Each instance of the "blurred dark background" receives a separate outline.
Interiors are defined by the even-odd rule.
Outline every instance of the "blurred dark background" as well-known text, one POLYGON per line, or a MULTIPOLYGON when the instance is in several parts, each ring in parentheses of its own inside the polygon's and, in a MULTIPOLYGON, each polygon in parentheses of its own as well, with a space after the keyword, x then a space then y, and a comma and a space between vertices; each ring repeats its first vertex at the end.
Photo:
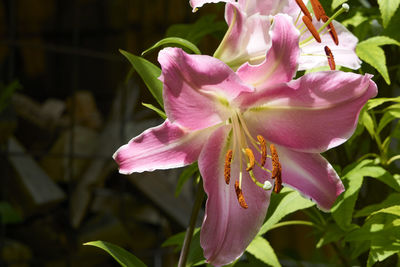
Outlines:
MULTIPOLYGON (((123 49, 137 55, 165 36, 167 29, 174 24, 193 24, 204 14, 214 14, 222 27, 219 33, 208 34, 203 38, 194 37, 203 53, 210 54, 214 51, 226 27, 223 18, 223 5, 207 5, 194 15, 187 0, 0 0, 0 201, 0 266, 118 266, 111 257, 99 249, 81 245, 87 241, 104 240, 126 248, 150 266, 175 266, 179 255, 172 248, 160 246, 169 236, 185 230, 189 220, 194 194, 192 181, 187 182, 177 198, 174 194, 180 170, 147 173, 128 176, 119 175, 111 156, 117 148, 145 129, 159 124, 161 120, 156 113, 141 106, 142 102, 156 104, 138 76, 131 72, 131 65, 117 50, 123 49)), ((300 227, 274 231, 276 235, 269 238, 276 251, 302 258, 320 257, 314 251, 314 242, 307 228, 300 227)), ((145 57, 156 64, 157 51, 145 57)), ((170 35, 179 34, 182 28, 176 27, 170 35)), ((213 17, 209 17, 205 23, 213 23, 213 17)), ((203 215, 199 215, 199 226, 203 215)))

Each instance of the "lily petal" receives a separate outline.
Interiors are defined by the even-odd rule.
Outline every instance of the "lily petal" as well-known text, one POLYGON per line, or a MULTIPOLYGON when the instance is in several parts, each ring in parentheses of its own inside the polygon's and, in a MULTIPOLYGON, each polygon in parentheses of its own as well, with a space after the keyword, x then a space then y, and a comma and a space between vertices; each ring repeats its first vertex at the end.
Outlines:
POLYGON ((194 9, 191 11, 196 12, 198 8, 202 7, 204 4, 211 3, 217 3, 221 2, 232 3, 236 2, 233 0, 190 0, 189 2, 191 6, 194 9))
MULTIPOLYGON (((248 205, 247 209, 242 208, 238 202, 234 187, 235 179, 238 179, 239 166, 237 157, 235 162, 232 163, 232 168, 231 172, 232 180, 229 185, 226 185, 224 177, 224 166, 225 154, 227 150, 227 138, 230 127, 226 126, 219 129, 210 137, 202 151, 199 158, 199 167, 204 183, 204 189, 208 196, 206 207, 206 213, 201 230, 200 241, 204 251, 204 255, 208 262, 215 266, 225 265, 240 257, 246 248, 258 232, 264 220, 269 202, 269 193, 258 187, 253 183, 246 171, 243 172, 242 189, 245 200, 248 205)), ((256 173, 256 176, 263 177, 260 173, 256 173)))
POLYGON ((216 57, 225 62, 234 69, 235 69, 244 63, 249 61, 253 64, 259 64, 265 57, 265 52, 270 48, 270 37, 268 33, 270 26, 272 17, 258 14, 259 13, 249 16, 236 4, 226 4, 225 17, 229 28, 223 40, 214 55, 216 57))
POLYGON ((163 94, 166 114, 170 121, 192 130, 202 129, 219 123, 225 120, 230 114, 227 110, 227 103, 232 99, 242 92, 250 92, 255 89, 243 83, 239 78, 226 64, 215 58, 204 55, 189 55, 179 48, 167 48, 160 51, 158 59, 162 68, 162 74, 160 78, 164 85, 163 94))
POLYGON ((119 166, 119 172, 123 174, 130 174, 134 172, 152 171, 158 169, 166 169, 180 167, 190 164, 197 160, 203 146, 208 137, 216 128, 210 128, 198 131, 190 132, 175 124, 173 124, 167 119, 164 123, 156 127, 148 129, 138 136, 134 138, 128 143, 119 148, 114 154, 113 157, 119 166))
POLYGON ((291 0, 237 0, 242 10, 244 10, 248 16, 258 13, 262 15, 275 15, 279 13, 282 13, 290 15, 294 17, 298 15, 300 10, 295 1, 291 0))
POLYGON ((268 52, 264 62, 256 66, 249 63, 245 63, 238 69, 237 73, 242 80, 249 84, 251 84, 256 87, 264 87, 274 83, 287 82, 291 81, 297 70, 297 62, 299 55, 299 49, 298 44, 300 32, 295 28, 291 16, 281 14, 275 16, 270 35, 272 39, 272 45, 268 52))
POLYGON ((344 191, 344 187, 340 179, 335 171, 328 161, 319 154, 298 152, 284 148, 276 145, 282 166, 282 180, 283 184, 297 190, 304 195, 316 202, 320 209, 327 211, 331 208, 338 196, 344 191))
MULTIPOLYGON (((336 45, 333 41, 329 33, 321 35, 322 43, 311 42, 301 48, 301 56, 299 59, 299 70, 303 70, 310 69, 322 66, 327 66, 327 61, 324 49, 326 45, 330 48, 334 56, 336 65, 338 65, 353 69, 357 69, 360 68, 361 61, 358 57, 355 51, 358 42, 358 38, 355 36, 341 24, 337 21, 333 21, 334 26, 338 35, 339 45, 336 45)), ((322 26, 323 22, 314 22, 315 26, 318 28, 322 26)), ((311 34, 306 33, 302 39, 306 39, 311 34)))
POLYGON ((297 80, 284 84, 280 84, 252 94, 243 95, 242 109, 247 106, 249 108, 244 115, 249 128, 253 130, 255 134, 261 134, 268 140, 276 144, 299 151, 312 153, 323 152, 344 142, 350 137, 356 128, 359 112, 368 99, 377 95, 377 86, 371 79, 371 75, 361 75, 336 71, 327 71, 307 74, 297 80))

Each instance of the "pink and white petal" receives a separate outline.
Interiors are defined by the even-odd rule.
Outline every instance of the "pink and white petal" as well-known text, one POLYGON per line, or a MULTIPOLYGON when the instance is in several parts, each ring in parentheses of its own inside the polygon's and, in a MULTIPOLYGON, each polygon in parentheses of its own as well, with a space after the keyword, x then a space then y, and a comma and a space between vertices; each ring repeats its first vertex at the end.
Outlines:
POLYGON ((182 126, 191 130, 195 130, 205 128, 219 123, 229 117, 230 113, 226 104, 228 102, 239 94, 244 91, 250 92, 254 89, 243 83, 236 74, 228 66, 218 59, 205 55, 192 55, 185 53, 181 48, 167 48, 160 51, 158 59, 162 68, 162 74, 160 78, 164 85, 163 94, 166 114, 171 122, 175 122, 182 126))
POLYGON ((191 6, 194 9, 191 11, 196 12, 198 8, 202 7, 204 4, 211 3, 217 3, 221 2, 232 3, 236 2, 233 0, 190 0, 189 2, 191 6))
MULTIPOLYGON (((243 172, 242 189, 248 208, 244 209, 239 205, 235 191, 234 184, 236 179, 238 179, 238 155, 236 161, 232 163, 231 178, 230 184, 226 185, 224 177, 224 168, 225 154, 228 148, 227 137, 230 129, 227 125, 225 128, 221 128, 212 135, 203 149, 199 158, 199 168, 203 178, 204 189, 208 196, 206 207, 206 212, 201 230, 200 240, 206 260, 211 264, 215 266, 220 266, 228 264, 240 257, 246 248, 258 232, 264 220, 269 203, 269 196, 271 194, 256 186, 251 180, 246 171, 243 172)), ((263 177, 257 171, 255 176, 263 177)))
POLYGON ((130 142, 122 146, 114 153, 113 157, 119 166, 119 172, 123 174, 130 174, 134 172, 152 171, 158 169, 165 169, 181 167, 192 163, 197 160, 205 142, 210 135, 216 128, 212 127, 207 129, 196 131, 188 131, 181 127, 166 120, 164 123, 156 127, 148 129, 138 136, 129 141, 130 142))
POLYGON ((371 75, 361 75, 336 71, 326 71, 307 74, 300 78, 287 84, 281 84, 259 93, 247 94, 246 102, 242 102, 242 108, 253 106, 244 113, 246 122, 253 133, 262 135, 271 142, 294 150, 312 153, 321 152, 339 145, 346 141, 353 133, 356 127, 360 110, 369 99, 377 94, 377 86, 371 79, 371 75))
POLYGON ((298 15, 299 9, 295 1, 291 0, 267 0, 269 1, 263 0, 237 0, 242 10, 249 16, 258 13, 262 15, 275 15, 279 13, 290 14, 288 15, 296 16, 298 15))
POLYGON ((328 161, 319 154, 297 152, 280 146, 276 146, 282 167, 282 180, 283 184, 299 191, 303 195, 317 203, 320 209, 325 211, 329 211, 338 196, 344 191, 344 187, 340 179, 335 171, 328 161))
POLYGON ((298 45, 299 37, 299 31, 295 28, 291 16, 280 14, 274 17, 274 21, 270 33, 272 40, 272 45, 268 52, 265 61, 259 65, 251 65, 247 63, 243 65, 238 69, 237 73, 241 79, 247 83, 252 85, 258 89, 256 90, 278 83, 291 81, 297 70, 297 63, 299 55, 299 49, 298 45))
MULTIPOLYGON (((338 22, 333 21, 333 23, 337 32, 339 41, 339 45, 336 45, 328 32, 321 36, 322 43, 312 42, 306 45, 301 48, 301 55, 299 61, 299 70, 305 70, 328 65, 328 62, 324 50, 325 45, 329 47, 333 53, 336 65, 338 65, 353 69, 358 69, 361 65, 361 61, 358 57, 355 51, 359 39, 351 33, 347 28, 338 22)), ((322 26, 322 22, 315 22, 317 28, 318 27, 322 26)), ((308 32, 302 39, 306 38, 310 36, 308 32)))
POLYGON ((263 61, 266 51, 270 46, 270 37, 268 31, 269 31, 271 18, 270 16, 263 16, 259 14, 248 16, 239 8, 237 4, 227 4, 225 11, 225 18, 229 26, 229 28, 223 40, 214 55, 216 57, 225 62, 234 69, 236 69, 245 62, 252 62, 252 64, 257 64, 263 61))

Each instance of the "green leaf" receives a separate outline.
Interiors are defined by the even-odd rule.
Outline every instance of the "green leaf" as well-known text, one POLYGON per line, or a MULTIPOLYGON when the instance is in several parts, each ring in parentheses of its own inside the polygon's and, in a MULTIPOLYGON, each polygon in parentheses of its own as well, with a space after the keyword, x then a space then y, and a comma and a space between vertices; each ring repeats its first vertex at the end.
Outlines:
POLYGON ((175 197, 178 197, 181 191, 183 186, 187 180, 195 174, 198 170, 198 165, 197 163, 193 163, 193 164, 189 166, 184 169, 179 177, 175 192, 175 197))
POLYGON ((343 231, 337 224, 333 223, 325 226, 324 227, 324 233, 323 235, 318 242, 316 246, 316 248, 320 248, 325 245, 332 242, 335 242, 341 239, 341 238, 345 236, 346 232, 347 231, 343 231))
POLYGON ((142 103, 142 105, 156 112, 161 118, 166 119, 167 117, 165 113, 165 112, 158 108, 152 105, 153 104, 142 103))
POLYGON ((333 0, 331 6, 332 10, 336 9, 338 7, 342 4, 348 1, 349 0, 333 0))
POLYGON ((400 3, 400 0, 378 0, 379 7, 381 14, 384 28, 386 28, 390 20, 398 8, 400 3))
POLYGON ((368 101, 366 105, 367 110, 369 110, 379 106, 387 102, 400 102, 400 97, 396 97, 394 98, 377 98, 368 100, 368 101))
POLYGON ((267 264, 274 267, 279 267, 281 266, 275 253, 273 249, 267 240, 260 236, 257 236, 250 244, 247 248, 246 251, 253 255, 254 256, 258 259, 267 264))
POLYGON ((372 118, 366 109, 367 108, 363 108, 360 115, 360 120, 361 122, 365 127, 369 133, 372 138, 374 138, 375 134, 375 124, 372 118))
POLYGON ((18 223, 22 221, 22 218, 20 214, 7 202, 1 201, 0 204, 0 222, 5 225, 6 224, 11 224, 18 223))
POLYGON ((372 205, 367 206, 360 210, 355 213, 354 217, 363 217, 368 216, 372 213, 377 211, 394 205, 400 203, 400 194, 398 193, 391 193, 386 199, 380 203, 372 205))
POLYGON ((385 126, 394 120, 400 118, 400 104, 394 104, 388 107, 384 110, 384 114, 380 121, 377 129, 377 133, 379 134, 385 126))
POLYGON ((301 196, 297 191, 287 188, 283 188, 279 194, 272 194, 271 196, 270 205, 268 209, 267 216, 266 215, 267 220, 261 228, 258 234, 261 235, 266 233, 272 226, 278 222, 287 215, 299 210, 308 208, 316 204, 301 196))
POLYGON ((395 205, 376 211, 369 216, 373 216, 379 213, 383 213, 390 214, 397 216, 399 216, 400 218, 400 205, 395 205))
POLYGON ((361 169, 360 170, 360 174, 366 177, 371 177, 376 179, 384 183, 389 186, 395 190, 400 192, 400 186, 399 181, 394 178, 394 176, 383 168, 379 166, 377 166, 372 163, 367 166, 366 166, 361 169))
POLYGON ((156 66, 150 62, 143 58, 134 55, 124 50, 120 50, 120 53, 126 57, 129 60, 133 67, 143 80, 149 90, 158 103, 163 107, 163 99, 162 94, 163 84, 158 78, 161 74, 161 69, 156 66))
POLYGON ((202 53, 201 52, 197 46, 189 41, 185 39, 178 37, 168 37, 159 41, 151 47, 146 50, 143 53, 142 51, 142 56, 143 56, 149 52, 161 46, 166 45, 174 45, 180 47, 186 48, 190 50, 196 54, 200 55, 202 53))
POLYGON ((85 243, 83 244, 97 247, 102 249, 111 255, 121 266, 126 267, 146 267, 146 265, 135 256, 124 249, 116 245, 103 241, 94 241, 85 243))
POLYGON ((386 58, 383 49, 379 46, 386 45, 400 45, 400 43, 395 40, 385 36, 376 36, 359 43, 356 48, 356 53, 361 59, 369 64, 375 68, 382 76, 385 80, 387 84, 390 84, 390 80, 386 64, 386 58))
POLYGON ((342 230, 347 231, 351 230, 357 227, 356 225, 352 224, 352 216, 359 191, 361 187, 363 180, 363 174, 359 171, 367 165, 373 162, 370 160, 365 160, 358 163, 348 166, 344 169, 343 173, 345 173, 342 180, 344 185, 346 189, 337 199, 334 205, 331 210, 332 212, 332 216, 338 225, 342 230))
POLYGON ((342 24, 346 27, 350 26, 351 25, 355 27, 357 27, 363 23, 364 22, 368 20, 368 18, 363 15, 360 11, 357 11, 355 15, 352 17, 343 21, 342 24))

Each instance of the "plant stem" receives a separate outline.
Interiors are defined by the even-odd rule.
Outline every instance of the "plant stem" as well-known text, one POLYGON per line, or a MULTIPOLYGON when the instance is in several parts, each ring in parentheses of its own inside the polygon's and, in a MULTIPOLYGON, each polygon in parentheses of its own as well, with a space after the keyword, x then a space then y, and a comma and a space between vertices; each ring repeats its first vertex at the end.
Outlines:
POLYGON ((198 185, 194 204, 193 206, 191 215, 189 225, 186 232, 178 264, 178 267, 185 267, 188 256, 189 251, 191 242, 197 219, 198 214, 202 204, 205 194, 203 188, 202 181, 200 178, 198 185))

